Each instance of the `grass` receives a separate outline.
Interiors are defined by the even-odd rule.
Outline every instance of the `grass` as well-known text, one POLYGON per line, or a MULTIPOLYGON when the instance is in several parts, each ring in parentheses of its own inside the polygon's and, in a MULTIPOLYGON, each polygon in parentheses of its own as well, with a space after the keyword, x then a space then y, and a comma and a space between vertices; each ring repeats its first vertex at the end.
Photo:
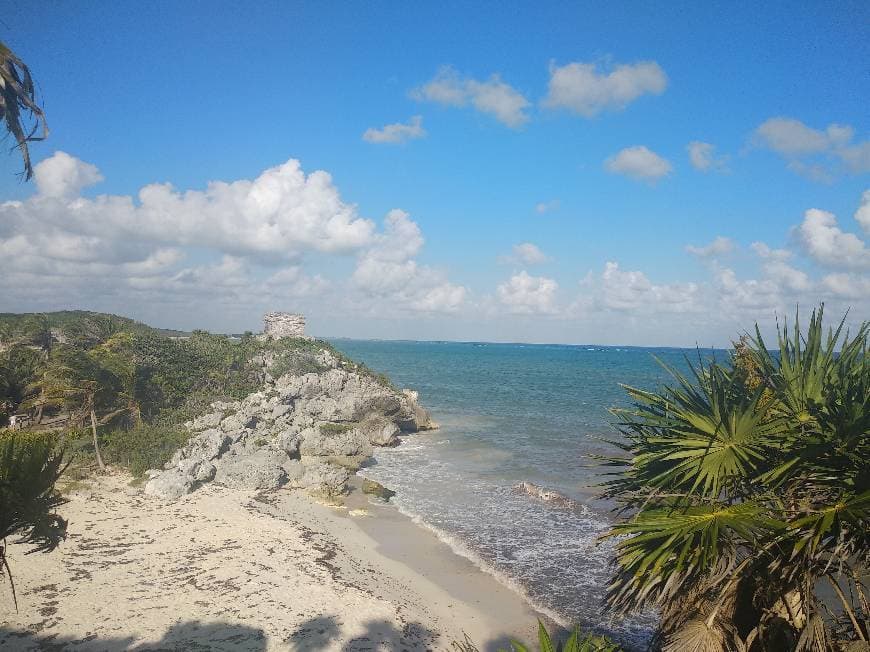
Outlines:
POLYGON ((328 423, 324 423, 320 425, 320 432, 325 435, 330 435, 332 436, 342 434, 351 430, 355 427, 356 424, 342 423, 334 423, 330 422, 328 423))

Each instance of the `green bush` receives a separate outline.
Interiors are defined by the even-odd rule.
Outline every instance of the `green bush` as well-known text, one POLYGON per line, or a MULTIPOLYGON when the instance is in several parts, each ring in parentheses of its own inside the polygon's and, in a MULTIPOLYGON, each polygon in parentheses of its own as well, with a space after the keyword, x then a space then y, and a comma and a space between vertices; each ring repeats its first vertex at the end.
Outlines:
POLYGON ((320 432, 325 435, 337 435, 342 434, 350 430, 354 427, 354 424, 340 423, 333 423, 324 423, 320 425, 320 432))
MULTIPOLYGON (((5 556, 5 541, 7 537, 18 535, 18 541, 36 546, 32 551, 48 552, 54 549, 65 536, 67 523, 54 510, 65 501, 55 489, 55 483, 63 472, 63 451, 59 449, 55 435, 42 433, 23 433, 0 429, 0 539, 4 544, 0 546, 0 573, 4 572, 12 582, 12 578, 5 556)), ((12 596, 15 601, 14 585, 12 585, 12 596)))
POLYGON ((142 424, 129 430, 116 430, 105 436, 103 453, 107 462, 127 467, 135 477, 142 477, 147 469, 162 468, 176 450, 185 444, 190 435, 180 427, 142 424))

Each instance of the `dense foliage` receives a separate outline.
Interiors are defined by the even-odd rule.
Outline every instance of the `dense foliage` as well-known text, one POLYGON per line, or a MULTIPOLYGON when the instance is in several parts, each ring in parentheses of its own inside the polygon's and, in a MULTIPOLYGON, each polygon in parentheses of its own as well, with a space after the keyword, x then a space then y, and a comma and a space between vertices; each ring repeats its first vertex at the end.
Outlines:
POLYGON ((68 450, 79 453, 78 458, 103 452, 108 461, 130 467, 136 475, 163 464, 184 440, 182 423, 204 412, 217 400, 238 400, 261 388, 268 367, 271 376, 320 372, 329 367, 323 357, 326 350, 343 368, 375 376, 385 385, 390 382, 347 358, 325 342, 300 338, 262 340, 248 333, 236 338, 197 331, 179 336, 177 331, 161 331, 123 317, 82 311, 69 311, 43 314, 0 314, 0 428, 16 413, 32 416, 31 428, 61 430, 69 435, 68 450))
POLYGON ((849 644, 867 646, 870 623, 866 582, 870 549, 870 367, 867 354, 869 324, 865 322, 852 337, 840 328, 823 332, 821 309, 803 333, 796 318, 793 330, 780 329, 777 349, 771 353, 759 333, 740 342, 730 362, 699 363, 688 378, 673 370, 674 386, 653 393, 627 387, 635 407, 616 411, 624 441, 616 443, 628 456, 607 460, 618 469, 606 486, 606 496, 618 500, 624 517, 609 533, 617 536, 617 571, 609 593, 609 606, 620 613, 655 607, 662 616, 657 642, 667 650, 838 650, 849 644))

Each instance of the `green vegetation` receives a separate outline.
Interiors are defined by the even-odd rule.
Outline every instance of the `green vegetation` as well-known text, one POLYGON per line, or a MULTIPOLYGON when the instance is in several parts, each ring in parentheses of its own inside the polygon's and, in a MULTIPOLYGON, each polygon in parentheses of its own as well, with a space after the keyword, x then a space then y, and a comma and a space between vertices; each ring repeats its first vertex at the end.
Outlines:
POLYGON ((342 434, 351 430, 355 427, 355 424, 326 422, 320 425, 320 432, 325 435, 330 435, 332 436, 342 434))
POLYGON ((129 430, 117 429, 110 432, 105 436, 105 456, 107 462, 128 468, 136 478, 141 478, 148 469, 161 468, 171 457, 173 453, 187 441, 189 434, 182 428, 156 424, 153 425, 142 423, 129 430))
POLYGON ((821 308, 803 333, 796 317, 793 330, 780 329, 777 351, 769 352, 760 334, 742 339, 728 363, 699 363, 688 378, 673 370, 674 385, 653 393, 627 387, 635 405, 630 409, 615 410, 624 441, 614 442, 627 455, 606 460, 616 469, 604 495, 619 502, 623 518, 608 535, 617 537, 617 570, 608 595, 608 605, 618 614, 655 607, 662 617, 655 644, 672 651, 767 650, 837 650, 853 644, 867 650, 870 622, 866 582, 870 549, 870 366, 867 356, 869 324, 865 322, 852 337, 841 327, 823 332, 821 308))
MULTIPOLYGON (((261 388, 265 377, 262 360, 272 359, 271 374, 320 372, 329 367, 323 360, 325 350, 346 370, 377 376, 361 365, 354 363, 327 343, 301 338, 262 341, 248 332, 238 339, 197 330, 184 337, 166 337, 163 332, 123 317, 81 310, 42 314, 0 314, 0 427, 8 423, 13 414, 26 415, 30 420, 27 429, 65 432, 68 454, 77 466, 96 464, 101 469, 105 462, 127 466, 138 477, 148 468, 160 467, 185 440, 182 423, 209 410, 211 402, 238 400, 261 388)), ((351 426, 334 424, 336 434, 351 426)))
MULTIPOLYGON (((554 640, 539 620, 538 639, 538 652, 620 652, 621 648, 605 637, 597 635, 583 634, 576 628, 564 641, 554 640)), ((466 635, 464 642, 453 642, 452 648, 460 652, 480 652, 466 635)), ((531 652, 531 648, 517 641, 511 641, 510 648, 499 652, 531 652)))
POLYGON ((63 471, 63 452, 52 434, 40 433, 20 433, 0 430, 0 543, 0 573, 5 573, 10 582, 13 600, 17 603, 12 575, 5 557, 5 540, 12 535, 18 536, 20 541, 35 546, 31 552, 47 552, 53 550, 65 536, 66 522, 53 511, 64 502, 55 489, 55 483, 63 471))

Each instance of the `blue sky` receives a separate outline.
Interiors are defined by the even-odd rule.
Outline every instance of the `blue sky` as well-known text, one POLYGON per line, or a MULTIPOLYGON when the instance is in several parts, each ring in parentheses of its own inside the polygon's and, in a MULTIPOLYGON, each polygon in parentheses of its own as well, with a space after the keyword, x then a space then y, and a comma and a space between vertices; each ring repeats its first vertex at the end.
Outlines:
POLYGON ((52 136, 32 149, 36 161, 67 154, 42 169, 42 188, 62 186, 71 192, 51 192, 17 181, 15 156, 0 158, 0 200, 22 201, 0 210, 0 249, 12 270, 0 311, 85 307, 126 313, 158 325, 229 330, 256 329, 263 309, 304 309, 315 333, 350 336, 653 344, 723 344, 739 330, 824 299, 834 311, 851 307, 856 322, 870 314, 870 226, 855 218, 870 184, 870 7, 865 3, 599 3, 358 3, 262 4, 251 8, 232 3, 20 3, 4 15, 4 39, 28 62, 39 82, 52 136), (131 213, 97 204, 74 208, 76 197, 120 196, 141 207, 140 188, 170 182, 176 191, 204 191, 210 181, 252 180, 292 158, 301 166, 285 179, 324 170, 332 176, 327 189, 295 197, 294 182, 277 191, 275 213, 245 213, 243 202, 209 196, 204 214, 192 197, 131 213), (256 219, 278 222, 279 241, 239 237, 238 224, 256 227, 256 219), (312 228, 311 237, 294 237, 303 222, 312 228), (687 148, 693 141, 698 158, 693 166, 687 148), (331 224, 331 210, 345 216, 331 224))

